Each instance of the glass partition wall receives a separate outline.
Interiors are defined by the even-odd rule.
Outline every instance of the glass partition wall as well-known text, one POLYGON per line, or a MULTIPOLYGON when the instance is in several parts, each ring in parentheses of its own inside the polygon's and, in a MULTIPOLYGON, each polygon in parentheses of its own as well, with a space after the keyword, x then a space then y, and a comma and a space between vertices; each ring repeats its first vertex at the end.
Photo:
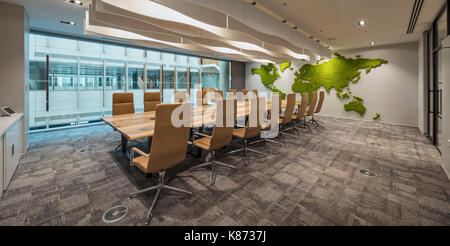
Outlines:
POLYGON ((30 126, 31 130, 43 130, 53 128, 75 126, 99 122, 102 116, 112 115, 112 94, 120 92, 129 92, 133 93, 136 112, 143 112, 143 92, 161 92, 163 103, 172 103, 175 91, 185 91, 191 94, 191 103, 196 104, 195 96, 197 91, 203 87, 211 87, 227 91, 230 87, 229 61, 217 60, 156 51, 143 48, 131 47, 93 41, 79 40, 72 38, 53 36, 38 33, 30 34, 30 126))

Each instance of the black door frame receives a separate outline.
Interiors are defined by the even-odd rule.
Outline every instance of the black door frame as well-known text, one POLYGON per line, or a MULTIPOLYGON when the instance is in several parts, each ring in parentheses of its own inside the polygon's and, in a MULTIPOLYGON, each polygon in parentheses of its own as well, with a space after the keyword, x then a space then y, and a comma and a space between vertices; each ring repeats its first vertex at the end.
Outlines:
POLYGON ((447 35, 450 35, 450 17, 449 19, 450 12, 448 6, 448 0, 446 0, 443 6, 434 20, 432 25, 430 29, 426 32, 425 36, 426 40, 426 63, 427 67, 426 72, 426 76, 427 82, 426 86, 427 94, 427 131, 426 135, 430 137, 434 145, 437 146, 438 121, 440 109, 439 107, 441 98, 438 87, 439 79, 438 74, 439 70, 438 65, 438 53, 442 47, 439 43, 438 36, 437 23, 444 13, 447 13, 447 35), (430 110, 431 99, 430 94, 434 95, 433 96, 433 106, 430 110), (430 62, 432 62, 432 68, 430 72, 430 69, 430 62), (432 41, 430 44, 430 35, 432 35, 432 41), (433 76, 431 81, 431 75, 430 73, 431 71, 433 76), (431 118, 432 117, 433 121, 431 124, 431 118))

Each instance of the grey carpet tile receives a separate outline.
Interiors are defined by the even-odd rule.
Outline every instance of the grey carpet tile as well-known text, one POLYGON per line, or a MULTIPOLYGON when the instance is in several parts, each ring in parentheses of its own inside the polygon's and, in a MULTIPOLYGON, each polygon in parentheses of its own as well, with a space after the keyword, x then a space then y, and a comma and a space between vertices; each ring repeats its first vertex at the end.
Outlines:
MULTIPOLYGON (((169 185, 192 191, 195 196, 189 197, 164 190, 155 208, 151 225, 388 225, 450 225, 450 184, 441 166, 441 156, 428 139, 422 136, 417 128, 372 122, 323 117, 319 117, 323 127, 313 128, 312 133, 304 130, 299 137, 286 137, 286 144, 281 145, 269 143, 271 152, 264 157, 250 154, 250 164, 245 166, 240 155, 223 156, 226 152, 243 144, 238 140, 233 140, 233 147, 228 147, 218 153, 217 158, 223 162, 235 165, 238 169, 219 168, 215 188, 209 187, 210 170, 193 171, 188 168, 204 162, 206 153, 200 159, 188 154, 186 160, 168 172, 169 185), (376 172, 377 177, 368 177, 360 174, 361 168, 376 172)), ((120 139, 119 134, 106 125, 42 133, 32 134, 28 152, 23 157, 10 185, 0 201, 0 225, 107 225, 100 219, 106 210, 117 205, 129 206, 129 214, 118 222, 109 225, 142 225, 154 195, 151 191, 128 201, 127 196, 130 192, 156 185, 157 176, 146 177, 121 154, 113 152, 120 139)), ((142 141, 129 144, 145 150, 147 145, 142 141)), ((256 144, 250 147, 264 152, 264 145, 256 144)))

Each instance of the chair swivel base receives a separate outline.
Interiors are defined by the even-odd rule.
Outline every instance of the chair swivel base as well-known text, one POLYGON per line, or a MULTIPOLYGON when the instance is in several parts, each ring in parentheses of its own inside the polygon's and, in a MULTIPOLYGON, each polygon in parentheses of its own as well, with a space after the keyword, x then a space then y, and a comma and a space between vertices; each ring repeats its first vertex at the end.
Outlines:
POLYGON ((191 170, 203 168, 211 166, 211 185, 209 186, 214 186, 215 184, 217 174, 216 171, 216 165, 224 167, 227 167, 235 170, 237 169, 235 166, 218 161, 215 158, 215 151, 212 151, 212 160, 208 162, 200 164, 191 168, 191 170))
POLYGON ((243 160, 245 165, 247 166, 248 164, 248 152, 250 152, 258 154, 264 156, 266 156, 266 154, 253 149, 248 148, 248 141, 246 138, 244 141, 244 148, 234 150, 227 153, 224 155, 228 155, 236 153, 244 152, 243 160))
POLYGON ((157 191, 150 208, 149 209, 147 217, 145 221, 144 222, 145 225, 148 225, 150 223, 153 216, 152 212, 155 205, 159 197, 161 190, 165 189, 186 194, 192 197, 193 193, 185 190, 170 186, 164 184, 168 180, 164 180, 165 172, 166 171, 163 171, 159 173, 159 180, 157 185, 134 192, 129 194, 128 199, 132 199, 135 196, 139 194, 155 190, 157 191))
POLYGON ((263 142, 267 153, 270 153, 270 149, 268 143, 268 142, 275 143, 281 145, 282 145, 282 143, 274 140, 272 139, 266 138, 262 138, 262 139, 251 142, 248 144, 250 145, 258 143, 263 142))

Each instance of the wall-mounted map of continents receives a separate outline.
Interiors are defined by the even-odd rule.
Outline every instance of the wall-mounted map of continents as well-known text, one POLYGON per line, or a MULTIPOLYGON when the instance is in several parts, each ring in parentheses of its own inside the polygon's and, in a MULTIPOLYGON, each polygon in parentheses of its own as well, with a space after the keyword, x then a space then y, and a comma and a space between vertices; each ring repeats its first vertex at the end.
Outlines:
POLYGON ((319 61, 316 65, 306 64, 295 73, 295 80, 291 90, 298 93, 308 93, 311 95, 313 91, 317 91, 320 87, 324 87, 329 94, 332 88, 335 88, 337 96, 344 101, 351 99, 352 101, 344 105, 345 111, 354 111, 363 116, 365 115, 366 109, 362 98, 355 96, 351 96, 351 92, 349 88, 349 83, 358 83, 361 77, 361 70, 365 70, 367 74, 373 69, 388 63, 388 61, 381 59, 368 59, 358 56, 355 58, 347 58, 337 53, 336 53, 334 58, 324 62, 319 61), (341 94, 344 90, 348 90, 343 94, 341 94))
MULTIPOLYGON (((278 69, 275 64, 270 63, 267 65, 263 65, 262 64, 260 68, 253 68, 251 71, 253 75, 258 74, 260 74, 259 75, 264 86, 274 92, 278 92, 282 97, 284 100, 286 96, 286 94, 285 93, 278 89, 274 86, 275 81, 280 78, 280 74, 278 73, 278 69)), ((291 62, 284 62, 281 64, 284 64, 281 69, 284 71, 286 69, 291 66, 291 62)))
MULTIPOLYGON (((329 93, 332 88, 335 88, 337 97, 344 101, 352 100, 344 105, 345 111, 355 111, 363 117, 366 111, 363 99, 357 96, 353 96, 348 84, 352 83, 357 84, 361 77, 361 70, 365 70, 367 75, 373 69, 388 63, 388 61, 381 59, 368 59, 358 56, 355 58, 347 58, 337 53, 334 58, 327 61, 319 60, 316 65, 307 64, 303 65, 299 70, 295 72, 295 78, 292 87, 292 91, 299 93, 309 93, 311 99, 312 92, 317 90, 322 87, 329 93)), ((273 83, 281 77, 275 64, 262 65, 260 68, 252 68, 252 75, 258 74, 264 86, 274 92, 280 93, 284 99, 286 94, 275 87, 273 83)), ((288 69, 294 70, 291 66, 291 62, 286 61, 279 65, 282 72, 288 69)), ((376 118, 381 117, 378 113, 376 118)))

